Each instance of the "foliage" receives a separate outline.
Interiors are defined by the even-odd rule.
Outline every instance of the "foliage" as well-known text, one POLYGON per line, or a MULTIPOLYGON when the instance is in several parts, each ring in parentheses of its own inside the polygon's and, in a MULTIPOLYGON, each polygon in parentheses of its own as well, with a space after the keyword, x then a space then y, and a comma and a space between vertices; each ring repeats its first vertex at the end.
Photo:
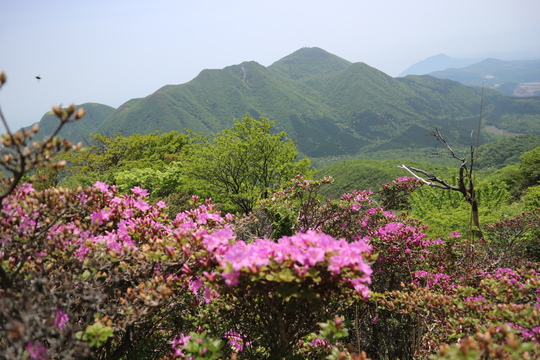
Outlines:
MULTIPOLYGON (((321 194, 329 198, 336 199, 345 193, 360 189, 365 190, 370 190, 376 193, 379 189, 381 185, 392 181, 397 178, 403 177, 404 171, 398 167, 403 164, 403 160, 377 160, 356 159, 352 160, 340 161, 324 167, 317 169, 313 177, 316 179, 321 179, 325 177, 332 177, 334 181, 332 186, 321 188, 321 194)), ((440 174, 440 176, 449 177, 454 176, 455 169, 445 166, 437 165, 427 162, 409 162, 411 166, 425 169, 431 172, 440 174)))
POLYGON ((215 136, 212 142, 199 136, 200 144, 191 149, 191 157, 187 169, 189 177, 203 182, 198 187, 211 191, 212 196, 224 203, 229 203, 233 205, 233 209, 248 213, 259 200, 266 198, 272 193, 282 188, 286 182, 298 174, 307 174, 309 167, 309 159, 297 160, 298 155, 295 144, 283 133, 271 134, 273 123, 264 118, 257 120, 247 116, 240 120, 235 120, 235 125, 230 129, 224 130, 215 136))
MULTIPOLYGON (((411 214, 426 223, 429 227, 428 233, 432 236, 443 237, 447 234, 453 231, 461 233, 468 233, 471 222, 470 206, 459 193, 444 191, 426 186, 419 189, 410 195, 410 199, 412 204, 411 214)), ((499 181, 486 180, 477 181, 476 193, 479 203, 479 218, 482 224, 493 222, 505 217, 515 215, 519 212, 519 208, 515 208, 508 205, 510 198, 510 194, 505 184, 499 181)))
POLYGON ((530 151, 539 146, 540 142, 540 135, 531 134, 505 138, 500 140, 483 144, 477 149, 477 164, 478 168, 483 170, 485 169, 492 170, 499 169, 505 166, 513 164, 518 162, 521 155, 525 152, 530 151))
POLYGON ((516 259, 521 259, 526 258, 536 262, 540 261, 540 223, 540 207, 510 218, 505 218, 495 222, 487 224, 485 228, 488 241, 488 247, 496 264, 501 267, 508 267, 515 266, 516 259))
MULTIPOLYGON (((127 137, 122 136, 110 137, 99 134, 89 136, 91 140, 90 144, 79 151, 65 155, 64 159, 68 164, 64 174, 62 174, 65 183, 71 187, 92 185, 96 181, 106 181, 114 184, 118 173, 123 173, 136 169, 144 169, 141 171, 154 172, 162 171, 165 166, 179 160, 181 152, 189 142, 186 135, 173 131, 165 134, 134 135, 127 137)), ((134 186, 155 184, 141 183, 134 186)))
POLYGON ((154 208, 141 200, 146 192, 136 190, 134 195, 117 196, 116 190, 98 182, 95 188, 72 190, 52 189, 38 193, 28 186, 20 188, 4 202, 1 218, 3 239, 1 245, 2 298, 1 315, 4 331, 19 331, 13 335, 3 336, 2 348, 7 357, 18 358, 29 340, 48 345, 48 354, 52 357, 86 356, 91 349, 95 358, 113 358, 119 354, 128 354, 161 330, 151 320, 154 316, 160 318, 183 302, 171 297, 179 289, 171 276, 178 274, 187 257, 179 254, 172 258, 174 245, 178 245, 180 238, 172 234, 172 227, 179 226, 162 217, 162 204, 154 208), (35 324, 47 324, 61 311, 65 316, 64 327, 51 323, 38 329, 35 324))
MULTIPOLYGON (((221 217, 209 204, 180 214, 173 221, 162 215, 162 204, 154 208, 144 202, 145 191, 135 188, 133 195, 117 195, 116 189, 97 182, 94 189, 70 191, 53 189, 39 194, 27 186, 19 189, 14 195, 22 206, 13 207, 11 198, 4 203, 4 235, 13 234, 3 242, 3 268, 13 284, 3 297, 4 318, 10 319, 13 308, 22 314, 3 326, 6 335, 20 328, 21 336, 4 336, 2 347, 16 358, 28 351, 47 351, 48 356, 69 356, 70 350, 110 359, 115 354, 149 356, 148 335, 156 341, 151 348, 163 355, 168 343, 171 356, 263 358, 291 358, 302 353, 307 358, 322 351, 336 359, 362 349, 375 358, 385 357, 376 350, 384 347, 389 357, 433 354, 440 340, 451 343, 453 334, 471 336, 485 328, 475 328, 480 311, 488 326, 497 315, 501 324, 514 324, 510 331, 520 339, 519 351, 535 351, 524 336, 535 322, 531 305, 516 307, 513 303, 523 303, 522 291, 534 292, 537 273, 520 273, 513 297, 502 297, 508 285, 487 251, 449 240, 430 239, 423 234, 425 227, 400 215, 370 207, 369 192, 346 195, 337 202, 313 202, 319 183, 298 178, 294 189, 277 194, 272 204, 297 205, 297 221, 305 227, 295 235, 283 237, 275 242, 264 240, 245 242, 234 237, 241 226, 232 216, 221 217), (335 336, 328 326, 317 333, 318 323, 330 320, 340 313, 351 330, 346 337, 335 336), (483 302, 470 308, 470 295, 487 297, 486 290, 501 303, 484 314, 483 302), (59 331, 62 335, 62 345, 44 340, 59 331), (347 241, 312 231, 313 227, 343 236, 347 241), (433 333, 434 326, 443 320, 453 327, 433 333), (368 278, 374 291, 366 302, 368 278), (478 286, 477 278, 483 278, 490 287, 478 286), (17 298, 35 304, 29 310, 17 298), (55 206, 41 206, 41 201, 55 201, 55 206), (449 291, 450 279, 457 284, 456 291, 449 291), (35 232, 25 231, 31 219, 35 232), (377 257, 366 256, 370 246, 377 257), (227 344, 218 342, 220 337, 230 338, 227 344), (344 344, 360 344, 348 351, 344 344), (434 318, 429 309, 441 309, 434 318), (64 201, 73 207, 62 211, 64 201), (443 338, 431 340, 435 334, 444 334, 443 338), (374 262, 369 268, 362 258, 374 262), (41 296, 36 286, 46 290, 41 296), (29 245, 20 248, 20 241, 29 245), (440 288, 440 295, 431 295, 440 288), (52 324, 43 329, 40 324, 52 324)), ((516 226, 512 222, 503 224, 500 228, 516 226)))
POLYGON ((523 186, 530 186, 537 185, 540 181, 540 146, 532 150, 524 153, 520 157, 520 168, 523 179, 523 186))
POLYGON ((540 208, 540 185, 536 185, 538 186, 532 186, 528 188, 527 189, 522 199, 524 203, 524 206, 526 210, 533 210, 539 208, 540 208))

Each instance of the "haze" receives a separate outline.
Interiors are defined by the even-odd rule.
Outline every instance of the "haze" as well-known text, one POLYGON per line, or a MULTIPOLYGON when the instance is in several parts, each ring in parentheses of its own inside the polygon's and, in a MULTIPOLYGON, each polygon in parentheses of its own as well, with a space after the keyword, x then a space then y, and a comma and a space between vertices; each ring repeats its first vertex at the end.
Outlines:
POLYGON ((149 95, 164 85, 187 83, 205 68, 220 68, 252 60, 267 66, 304 46, 318 47, 352 62, 363 62, 394 77, 414 63, 441 52, 452 57, 481 59, 494 56, 506 60, 540 58, 540 27, 538 20, 540 0, 442 0, 332 1, 310 0, 268 1, 212 0, 175 1, 171 0, 59 1, 28 0, 22 1, 0 0, 0 69, 6 72, 8 81, 0 92, 0 106, 13 130, 37 122, 52 105, 95 102, 117 107, 130 99, 149 95))

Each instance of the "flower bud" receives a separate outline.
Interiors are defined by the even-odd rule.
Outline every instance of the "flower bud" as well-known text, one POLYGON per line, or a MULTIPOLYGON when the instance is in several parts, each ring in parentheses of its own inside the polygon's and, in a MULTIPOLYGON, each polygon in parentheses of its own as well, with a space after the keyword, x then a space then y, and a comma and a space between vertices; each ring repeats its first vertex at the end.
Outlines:
POLYGON ((5 74, 2 70, 0 73, 0 86, 4 84, 5 83, 7 79, 5 74))
POLYGON ((81 118, 86 114, 84 109, 83 108, 79 108, 76 113, 75 115, 75 119, 77 120, 81 118))
POLYGON ((65 110, 67 113, 68 117, 72 115, 75 111, 75 105, 73 104, 71 105, 67 108, 65 110))
POLYGON ((63 112, 61 108, 57 106, 53 105, 52 108, 52 110, 57 117, 62 118, 63 112))

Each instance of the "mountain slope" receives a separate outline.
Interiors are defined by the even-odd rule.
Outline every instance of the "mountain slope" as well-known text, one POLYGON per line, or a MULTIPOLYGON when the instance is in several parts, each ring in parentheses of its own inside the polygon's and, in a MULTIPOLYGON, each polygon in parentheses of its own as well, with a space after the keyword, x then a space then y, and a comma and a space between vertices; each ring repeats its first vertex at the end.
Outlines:
MULTIPOLYGON (((267 67, 251 61, 217 70, 204 70, 190 82, 179 85, 166 85, 145 98, 130 100, 111 113, 98 127, 89 132, 110 135, 178 131, 187 129, 208 135, 230 127, 234 118, 244 117, 247 112, 254 117, 264 116, 275 122, 274 130, 287 132, 288 136, 297 142, 300 152, 312 158, 329 159, 346 156, 375 156, 375 151, 379 154, 398 153, 407 148, 407 154, 437 145, 432 138, 424 136, 435 128, 439 128, 454 146, 470 146, 471 132, 477 130, 481 89, 464 85, 457 82, 424 75, 394 78, 363 63, 351 63, 319 48, 303 48, 267 67)), ((482 142, 493 140, 506 132, 522 134, 533 133, 540 134, 540 98, 518 98, 506 96, 486 88, 484 99, 484 114, 482 134, 482 142)))
MULTIPOLYGON (((97 129, 105 119, 109 117, 115 110, 114 108, 106 105, 95 103, 85 103, 80 105, 76 105, 76 108, 83 108, 87 114, 83 118, 75 122, 66 124, 64 126, 58 135, 73 141, 71 142, 80 142, 87 138, 88 135, 95 133, 97 129)), ((59 120, 55 115, 48 111, 42 118, 39 123, 40 132, 36 136, 36 140, 42 140, 54 132, 59 124, 59 120)))

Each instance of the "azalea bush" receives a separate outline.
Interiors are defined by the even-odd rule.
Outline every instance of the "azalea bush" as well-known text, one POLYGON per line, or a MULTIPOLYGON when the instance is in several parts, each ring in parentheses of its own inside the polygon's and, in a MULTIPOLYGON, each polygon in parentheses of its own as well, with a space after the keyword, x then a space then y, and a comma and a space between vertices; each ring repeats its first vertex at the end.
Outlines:
MULTIPOLYGON (((0 246, 2 279, 1 316, 5 336, 2 344, 6 354, 14 358, 22 357, 29 344, 40 344, 44 358, 90 354, 95 357, 113 358, 119 354, 131 353, 154 336, 159 340, 164 334, 154 320, 160 318, 167 320, 167 312, 182 305, 182 284, 176 281, 189 257, 182 247, 198 224, 195 214, 176 220, 169 220, 163 213, 163 203, 153 207, 141 199, 147 194, 137 187, 132 195, 118 195, 116 188, 97 182, 94 188, 73 190, 55 189, 37 192, 28 185, 22 186, 4 200, 0 220, 3 236, 0 246), (50 324, 43 327, 36 324, 50 324)), ((212 226, 205 218, 205 231, 212 231, 212 226)))
POLYGON ((272 357, 292 353, 300 339, 316 330, 320 321, 326 320, 346 305, 346 296, 368 297, 371 269, 363 257, 369 257, 370 248, 363 240, 351 243, 316 232, 281 238, 277 243, 262 239, 251 243, 237 241, 231 228, 232 216, 221 216, 209 202, 169 219, 163 210, 166 204, 149 205, 144 199, 148 194, 144 189, 134 188, 131 195, 120 195, 115 187, 99 182, 92 188, 74 190, 52 189, 38 192, 26 183, 4 200, 1 213, 2 237, 1 245, 2 295, 0 299, 3 337, 1 345, 6 356, 14 358, 43 358, 84 356, 100 358, 112 358, 123 355, 147 357, 167 355, 166 346, 181 331, 195 331, 205 328, 218 338, 231 331, 242 330, 242 341, 251 343, 253 351, 272 357), (287 329, 276 337, 260 337, 275 329, 287 329), (254 326, 253 318, 261 318, 263 325, 254 326), (215 309, 220 311, 218 319, 212 314, 215 309), (243 321, 236 316, 242 311, 243 321))
MULTIPOLYGON (((499 268, 491 262, 495 253, 488 241, 472 243, 454 233, 443 239, 432 239, 425 235, 425 226, 401 213, 391 212, 376 206, 369 192, 348 193, 335 202, 319 200, 314 190, 306 199, 314 199, 309 210, 291 194, 309 192, 320 184, 296 179, 296 187, 275 195, 273 206, 285 205, 289 214, 296 214, 292 234, 273 239, 236 236, 247 232, 245 221, 229 214, 222 215, 211 202, 192 198, 193 209, 168 217, 165 203, 148 204, 146 190, 135 187, 130 194, 120 194, 116 187, 98 182, 91 188, 34 190, 30 184, 21 185, 3 200, 0 215, 3 236, 0 245, 0 322, 0 345, 4 358, 48 359, 53 358, 241 358, 363 358, 362 350, 371 358, 449 356, 463 350, 463 339, 470 354, 489 353, 538 355, 539 270, 536 262, 521 260, 518 268, 499 268)), ((522 235, 519 225, 532 232, 537 226, 533 212, 516 220, 493 224, 494 237, 513 233, 522 235)), ((275 225, 267 221, 269 234, 275 225)), ((267 213, 276 209, 268 206, 267 213)))
MULTIPOLYGON (((330 179, 315 181, 298 178, 292 182, 292 186, 274 195, 272 203, 265 203, 257 221, 249 220, 258 226, 257 231, 273 234, 284 231, 285 224, 295 231, 305 232, 314 229, 343 236, 350 242, 362 237, 372 248, 371 299, 353 304, 344 311, 347 325, 351 330, 346 338, 340 340, 355 354, 365 350, 373 359, 425 357, 437 354, 441 345, 449 344, 444 354, 454 354, 454 349, 467 349, 449 345, 459 340, 471 338, 475 341, 476 350, 471 347, 469 357, 487 352, 474 352, 486 345, 486 333, 491 332, 488 319, 479 327, 471 320, 479 315, 473 312, 470 303, 489 296, 482 280, 504 287, 500 278, 493 280, 491 275, 508 267, 532 271, 531 285, 538 284, 536 265, 525 249, 534 249, 535 235, 539 231, 538 211, 531 211, 516 217, 485 225, 486 239, 472 241, 453 231, 444 238, 431 238, 426 235, 427 226, 409 217, 407 213, 394 213, 381 207, 368 191, 342 195, 340 200, 324 200, 317 195, 321 187, 331 183, 330 179), (442 303, 432 307, 440 317, 424 316, 425 304, 435 293, 436 288, 442 303), (477 295, 455 297, 455 294, 469 294, 472 290, 477 295), (460 321, 469 325, 455 330, 460 321), (456 304, 449 308, 441 307, 446 303, 456 304), (455 308, 464 309, 460 317, 455 308), (485 342, 478 341, 478 333, 485 342), (439 326, 443 326, 444 331, 438 332, 439 326), (262 231, 260 223, 267 228, 262 231)), ((528 309, 539 309, 538 297, 523 298, 522 294, 506 300, 504 309, 512 315, 501 316, 485 307, 487 319, 499 317, 497 335, 490 338, 492 342, 501 342, 502 332, 523 342, 525 346, 519 348, 523 356, 538 354, 532 337, 525 335, 535 331, 530 325, 520 324, 527 332, 517 334, 512 326, 523 314, 517 311, 521 302, 528 301, 528 309)), ((418 187, 419 183, 415 179, 402 178, 385 185, 379 193, 383 198, 381 203, 394 204, 393 208, 406 208, 405 196, 418 187)), ((506 356, 512 356, 514 350, 499 345, 496 350, 506 356)), ((499 308, 504 305, 496 303, 499 308)))

